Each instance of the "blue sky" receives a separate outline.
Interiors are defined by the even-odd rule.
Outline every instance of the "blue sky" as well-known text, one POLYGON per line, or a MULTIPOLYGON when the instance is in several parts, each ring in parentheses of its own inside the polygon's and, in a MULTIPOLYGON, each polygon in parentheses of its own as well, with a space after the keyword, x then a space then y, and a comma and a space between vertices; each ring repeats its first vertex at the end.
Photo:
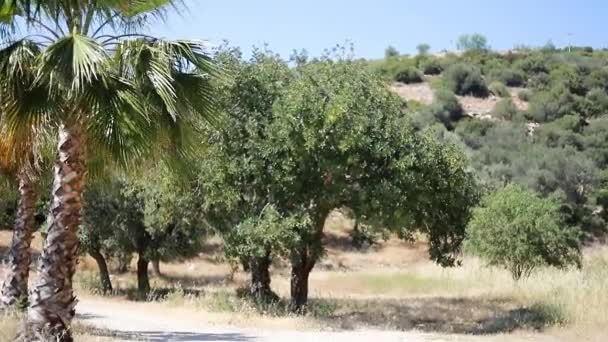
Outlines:
POLYGON ((152 28, 153 33, 169 38, 196 38, 218 43, 225 39, 249 52, 253 45, 260 46, 267 42, 271 49, 287 58, 293 49, 307 49, 312 56, 320 55, 324 49, 349 40, 354 44, 357 57, 381 57, 385 48, 391 44, 404 53, 414 52, 417 44, 423 42, 430 44, 433 51, 453 50, 458 35, 477 32, 486 36, 493 49, 503 50, 519 44, 541 46, 551 39, 556 46, 567 45, 570 40, 575 45, 587 45, 597 47, 608 47, 608 0, 400 0, 305 0, 301 1, 277 0, 186 0, 189 11, 179 14, 172 14, 166 24, 152 28))

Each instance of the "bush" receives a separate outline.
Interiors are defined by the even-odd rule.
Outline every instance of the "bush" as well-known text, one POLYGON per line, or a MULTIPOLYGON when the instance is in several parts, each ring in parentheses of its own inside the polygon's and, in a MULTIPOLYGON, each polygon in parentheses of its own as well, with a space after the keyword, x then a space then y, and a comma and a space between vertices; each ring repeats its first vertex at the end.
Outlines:
POLYGON ((530 90, 524 89, 525 90, 521 90, 518 94, 518 98, 523 101, 528 102, 529 102, 532 96, 532 92, 530 90))
POLYGON ((554 198, 544 199, 538 197, 535 193, 515 185, 510 185, 505 188, 488 196, 480 207, 474 210, 472 219, 468 226, 468 234, 467 249, 487 261, 489 265, 502 267, 510 271, 513 279, 518 280, 524 277, 528 277, 535 268, 542 266, 551 266, 559 268, 565 268, 572 265, 581 266, 581 258, 579 232, 566 225, 560 211, 561 204, 554 198))
POLYGON ((491 120, 481 120, 474 118, 470 118, 459 121, 456 127, 455 132, 462 140, 467 146, 475 150, 483 146, 484 144, 484 139, 483 139, 495 124, 495 122, 491 120))
POLYGON ((519 112, 519 111, 513 102, 510 98, 505 98, 498 102, 492 112, 493 116, 504 120, 513 121, 522 117, 519 112))
POLYGON ((503 83, 499 82, 492 82, 489 86, 489 92, 498 97, 502 97, 506 98, 511 96, 509 90, 503 83))
POLYGON ((568 114, 572 114, 576 101, 575 97, 564 86, 558 86, 548 91, 542 91, 535 93, 535 96, 531 99, 528 111, 530 117, 537 122, 549 122, 568 114))
POLYGON ((584 80, 584 84, 587 89, 592 89, 597 88, 605 90, 608 90, 608 70, 601 68, 603 69, 598 69, 591 72, 584 80))
POLYGON ((415 83, 419 83, 423 82, 422 73, 421 75, 420 71, 413 67, 409 67, 397 73, 395 77, 395 81, 400 82, 407 84, 415 83))
POLYGON ((608 113, 608 95, 604 89, 594 88, 587 93, 583 102, 583 106, 582 111, 586 117, 598 117, 608 113))
POLYGON ((464 115, 464 111, 455 95, 451 92, 445 89, 441 89, 436 92, 434 102, 429 108, 433 116, 442 123, 449 129, 453 129, 453 123, 461 119, 464 115))
POLYGON ((440 75, 443 70, 443 68, 441 64, 437 59, 433 58, 429 59, 427 59, 421 63, 420 67, 425 75, 440 75))
POLYGON ((494 70, 489 76, 493 79, 501 82, 508 86, 515 87, 522 87, 525 83, 525 78, 524 73, 520 71, 512 68, 507 68, 503 69, 494 70))
POLYGON ((475 66, 463 63, 458 63, 449 67, 444 74, 444 81, 447 87, 456 94, 461 95, 472 95, 478 97, 486 97, 489 95, 489 91, 479 69, 475 66))

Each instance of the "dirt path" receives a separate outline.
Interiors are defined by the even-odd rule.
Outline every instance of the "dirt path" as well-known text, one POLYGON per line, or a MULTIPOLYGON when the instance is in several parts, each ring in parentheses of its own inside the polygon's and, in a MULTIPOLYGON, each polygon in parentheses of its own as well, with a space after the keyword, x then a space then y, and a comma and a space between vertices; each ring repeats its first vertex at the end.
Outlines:
POLYGON ((202 321, 181 317, 177 318, 164 313, 146 309, 145 304, 139 304, 115 302, 106 302, 97 300, 83 299, 78 305, 78 322, 83 325, 111 331, 113 339, 120 341, 223 341, 227 342, 242 341, 255 341, 266 342, 275 341, 302 342, 315 341, 350 342, 367 341, 382 342, 424 342, 463 341, 462 339, 412 332, 359 331, 345 332, 301 332, 293 331, 242 329, 207 325, 202 321))

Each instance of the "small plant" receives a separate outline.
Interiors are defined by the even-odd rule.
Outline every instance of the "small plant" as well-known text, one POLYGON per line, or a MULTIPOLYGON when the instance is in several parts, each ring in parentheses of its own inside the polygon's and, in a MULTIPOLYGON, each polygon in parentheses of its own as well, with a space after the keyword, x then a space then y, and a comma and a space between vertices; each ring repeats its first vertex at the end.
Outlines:
POLYGON ((451 91, 458 95, 472 95, 478 97, 486 97, 490 94, 488 88, 481 74, 481 71, 475 66, 463 63, 458 63, 449 67, 444 74, 445 84, 451 91))
POLYGON ((514 280, 518 280, 524 277, 529 277, 534 269, 541 266, 551 266, 559 268, 566 268, 572 265, 581 266, 581 256, 579 234, 577 230, 567 226, 560 210, 561 206, 556 198, 541 198, 535 193, 516 185, 510 185, 488 196, 480 207, 474 210, 472 219, 468 226, 468 234, 467 249, 487 261, 489 265, 503 267, 510 272, 514 280))
POLYGON ((413 67, 408 67, 396 74, 395 79, 397 82, 401 82, 406 84, 419 83, 423 82, 423 78, 422 75, 419 70, 413 67))
POLYGON ((489 86, 489 92, 498 97, 501 97, 506 98, 511 96, 510 93, 508 89, 503 83, 499 82, 492 82, 489 86))

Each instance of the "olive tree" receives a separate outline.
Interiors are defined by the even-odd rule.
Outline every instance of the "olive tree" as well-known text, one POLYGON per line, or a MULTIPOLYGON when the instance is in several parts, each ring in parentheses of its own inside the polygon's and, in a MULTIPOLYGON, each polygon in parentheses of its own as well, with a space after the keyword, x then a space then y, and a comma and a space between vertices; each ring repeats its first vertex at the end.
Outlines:
MULTIPOLYGON (((127 175, 117 176, 114 180, 103 182, 102 191, 92 191, 88 193, 84 216, 83 231, 80 235, 81 242, 89 254, 97 261, 104 250, 108 255, 137 254, 137 270, 138 288, 140 295, 144 296, 148 294, 150 287, 148 268, 151 261, 160 260, 168 261, 195 255, 200 251, 206 230, 199 206, 193 196, 195 192, 188 180, 183 181, 179 179, 180 173, 176 173, 161 165, 151 165, 149 169, 139 176, 127 175)), ((102 285, 105 290, 109 289, 109 280, 105 274, 107 268, 103 262, 98 261, 102 285)))
POLYGON ((535 268, 542 266, 551 266, 563 268, 573 265, 581 266, 580 239, 580 232, 575 228, 567 226, 560 210, 560 203, 554 198, 543 199, 533 192, 516 185, 508 185, 507 187, 488 196, 484 201, 481 206, 475 209, 468 227, 468 238, 467 245, 470 251, 487 261, 489 265, 498 266, 507 269, 515 280, 529 276, 535 268))

